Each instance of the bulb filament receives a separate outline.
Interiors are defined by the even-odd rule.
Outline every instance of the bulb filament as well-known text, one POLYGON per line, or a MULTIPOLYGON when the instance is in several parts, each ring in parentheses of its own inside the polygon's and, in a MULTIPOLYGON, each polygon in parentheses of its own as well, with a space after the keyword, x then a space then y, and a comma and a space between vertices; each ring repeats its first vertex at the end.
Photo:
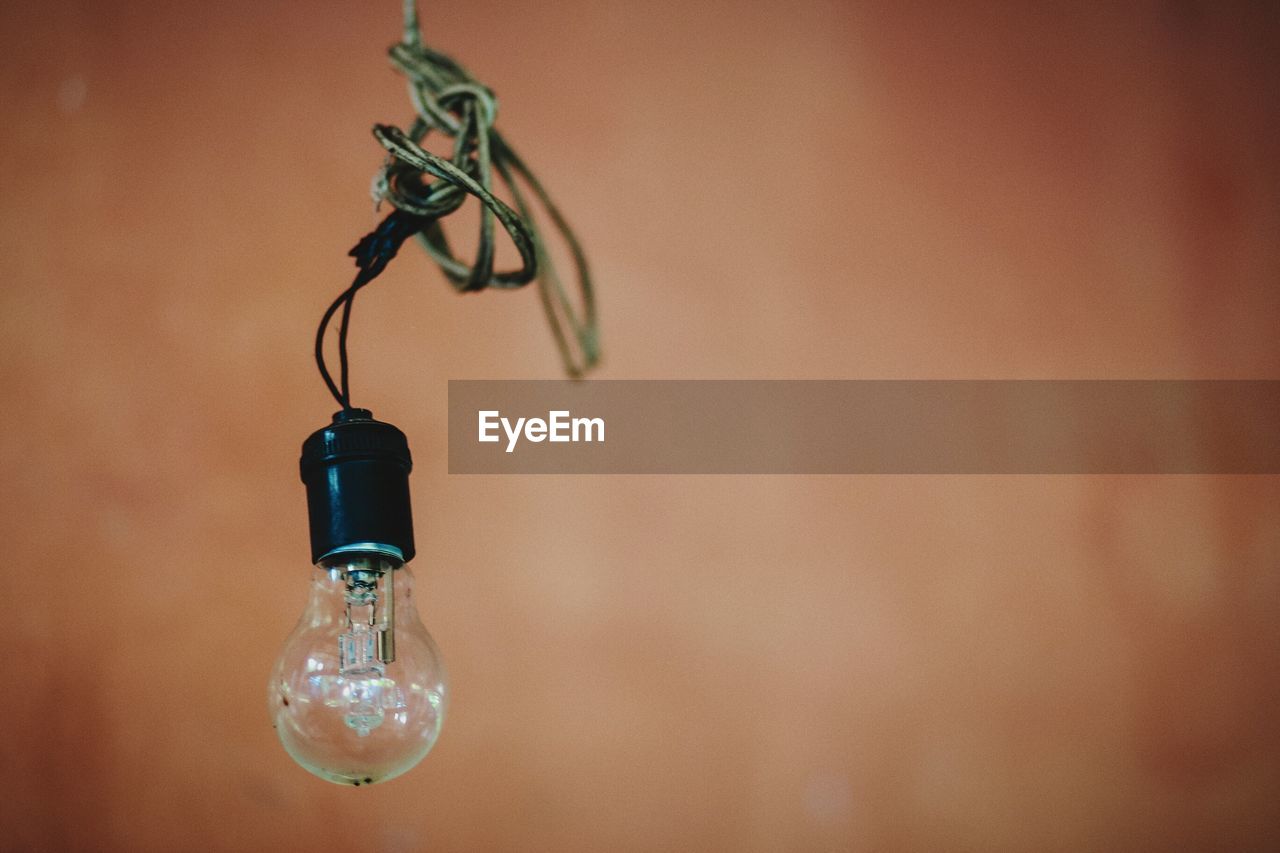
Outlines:
POLYGON ((387 687, 394 689, 394 683, 384 678, 386 665, 395 660, 393 571, 383 565, 376 566, 373 558, 361 558, 351 562, 346 569, 346 630, 339 637, 340 681, 346 724, 363 738, 383 723, 389 696, 382 695, 387 687))

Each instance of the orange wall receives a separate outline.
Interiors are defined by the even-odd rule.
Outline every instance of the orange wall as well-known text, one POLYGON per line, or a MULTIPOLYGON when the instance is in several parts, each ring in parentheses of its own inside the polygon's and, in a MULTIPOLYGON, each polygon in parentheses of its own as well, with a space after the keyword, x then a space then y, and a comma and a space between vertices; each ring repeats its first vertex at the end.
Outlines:
MULTIPOLYGON (((352 333, 356 400, 405 429, 414 445, 420 606, 451 667, 453 703, 440 745, 410 776, 368 790, 333 787, 291 765, 265 715, 266 673, 300 610, 309 573, 297 447, 333 410, 309 359, 315 320, 351 275, 345 250, 375 222, 365 188, 381 157, 369 125, 408 119, 408 99, 382 54, 398 33, 398 3, 4 4, 0 142, 0 367, 7 406, 0 442, 7 615, 0 627, 7 690, 0 702, 0 848, 19 850, 1038 850, 1279 848, 1280 485, 1275 477, 449 477, 444 454, 447 378, 556 377, 558 365, 533 292, 456 296, 417 250, 407 252, 361 300, 352 333)), ((500 123, 577 223, 598 275, 609 378, 1280 378, 1280 65, 1280 22, 1270 4, 1071 5, 685 2, 424 3, 428 41, 460 58, 501 95, 500 123)))

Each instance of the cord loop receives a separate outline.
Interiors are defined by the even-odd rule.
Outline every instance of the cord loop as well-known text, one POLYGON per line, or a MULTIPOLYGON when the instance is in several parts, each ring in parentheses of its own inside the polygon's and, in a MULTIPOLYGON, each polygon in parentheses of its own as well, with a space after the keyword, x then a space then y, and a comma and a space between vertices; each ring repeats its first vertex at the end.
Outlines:
POLYGON ((570 226, 539 181, 494 126, 499 106, 495 95, 453 59, 426 46, 421 39, 415 0, 405 0, 405 25, 403 39, 388 50, 391 62, 406 78, 416 116, 407 132, 390 125, 375 125, 373 134, 390 156, 372 181, 371 190, 376 202, 387 201, 395 210, 351 251, 359 269, 354 282, 328 307, 316 335, 316 361, 323 380, 344 410, 351 409, 346 341, 355 294, 381 272, 407 238, 415 237, 457 290, 467 292, 489 288, 514 289, 536 280, 543 309, 567 375, 577 379, 597 364, 600 356, 594 292, 585 254, 570 226), (465 203, 469 195, 481 203, 478 246, 470 264, 454 256, 441 222, 465 203), (572 261, 579 294, 572 301, 547 249, 535 215, 535 204, 559 235, 572 261), (520 255, 520 269, 495 271, 495 220, 500 223, 520 255), (336 383, 325 365, 323 346, 326 329, 341 307, 339 333, 340 381, 336 383), (448 160, 426 150, 422 144, 432 131, 454 140, 448 160), (495 195, 495 174, 511 199, 511 206, 495 195))

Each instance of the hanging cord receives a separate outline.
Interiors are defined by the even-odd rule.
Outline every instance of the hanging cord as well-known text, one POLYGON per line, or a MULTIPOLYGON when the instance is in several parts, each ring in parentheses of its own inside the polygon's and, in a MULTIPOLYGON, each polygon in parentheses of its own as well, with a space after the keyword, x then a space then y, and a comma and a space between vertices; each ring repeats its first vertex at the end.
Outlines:
POLYGON ((315 340, 315 358, 324 383, 344 410, 351 409, 347 338, 356 293, 380 274, 406 240, 414 236, 460 293, 490 288, 518 288, 536 279, 543 308, 567 374, 576 379, 597 364, 600 356, 594 294, 585 254, 569 225, 539 181, 494 126, 498 105, 493 93, 448 56, 436 52, 422 43, 415 0, 405 0, 405 27, 402 41, 390 48, 391 63, 409 79, 409 92, 417 114, 408 132, 386 125, 375 125, 373 135, 391 156, 373 180, 374 201, 386 200, 396 209, 350 251, 359 269, 351 285, 333 301, 321 319, 315 340), (469 265, 453 255, 440 221, 461 207, 469 195, 481 203, 479 237, 475 257, 469 265), (531 199, 537 202, 570 252, 580 295, 578 305, 573 304, 538 229, 531 199), (520 256, 520 269, 495 271, 494 219, 503 226, 520 256), (329 325, 339 310, 339 379, 335 381, 325 363, 324 342, 329 325), (432 130, 454 140, 452 154, 447 160, 423 149, 420 145, 432 130), (495 172, 515 204, 515 210, 493 194, 495 172))

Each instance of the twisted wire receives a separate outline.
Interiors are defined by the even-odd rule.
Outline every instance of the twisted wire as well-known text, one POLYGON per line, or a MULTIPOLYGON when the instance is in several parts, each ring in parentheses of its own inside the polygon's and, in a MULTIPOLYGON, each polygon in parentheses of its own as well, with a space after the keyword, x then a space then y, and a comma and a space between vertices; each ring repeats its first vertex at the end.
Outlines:
POLYGON ((351 285, 332 302, 320 321, 315 343, 316 364, 327 387, 344 410, 351 408, 347 338, 355 295, 384 269, 405 241, 414 236, 459 292, 516 288, 537 281, 540 300, 567 375, 577 379, 599 361, 596 303, 589 268, 578 239, 542 184, 495 127, 498 106, 496 96, 455 61, 423 44, 414 0, 405 0, 405 26, 402 40, 388 50, 392 63, 406 78, 416 115, 407 132, 391 125, 374 125, 373 134, 390 156, 373 181, 374 200, 388 202, 395 210, 349 252, 359 269, 351 285), (469 263, 455 256, 440 221, 460 208, 469 196, 480 202, 479 236, 475 255, 469 263), (536 211, 539 207, 563 242, 572 260, 579 298, 575 304, 545 244, 536 211), (519 269, 495 270, 495 221, 502 226, 520 256, 519 269), (328 327, 339 310, 339 378, 336 382, 325 364, 324 343, 328 327), (446 159, 422 148, 425 138, 433 132, 453 140, 452 153, 446 159), (495 195, 495 177, 510 195, 514 209, 495 195))

